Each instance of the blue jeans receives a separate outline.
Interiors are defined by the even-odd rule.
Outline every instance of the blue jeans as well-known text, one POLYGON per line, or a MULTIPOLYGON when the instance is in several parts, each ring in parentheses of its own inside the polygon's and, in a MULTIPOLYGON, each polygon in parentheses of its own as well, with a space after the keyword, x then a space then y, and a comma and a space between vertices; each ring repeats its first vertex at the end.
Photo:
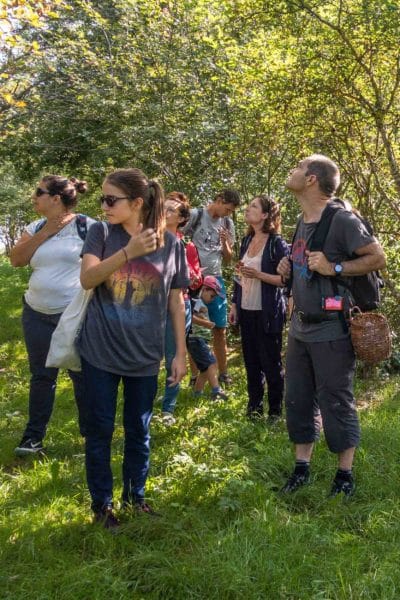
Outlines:
MULTIPOLYGON (((175 340, 172 321, 168 312, 165 333, 165 356, 166 378, 165 388, 162 403, 162 411, 173 413, 176 405, 178 395, 180 388, 180 384, 170 387, 168 385, 168 378, 171 374, 172 361, 176 352, 175 340)), ((185 324, 186 334, 188 334, 191 323, 191 308, 190 299, 185 301, 185 324)))
MULTIPOLYGON (((32 438, 39 441, 44 438, 54 405, 58 368, 46 368, 45 364, 50 345, 51 337, 62 314, 44 314, 33 310, 23 299, 22 327, 28 354, 31 375, 29 397, 29 419, 23 437, 32 438)), ((80 433, 84 436, 85 428, 83 409, 83 380, 81 372, 68 371, 73 384, 75 397, 78 409, 80 433)))
POLYGON ((157 376, 129 377, 108 372, 95 367, 82 358, 82 370, 84 379, 87 426, 86 433, 86 461, 87 481, 92 500, 92 509, 95 513, 104 507, 112 506, 113 494, 113 479, 110 462, 111 456, 111 444, 114 428, 119 383, 122 378, 124 399, 123 422, 125 436, 123 464, 123 487, 122 500, 129 503, 145 499, 145 485, 149 470, 150 442, 150 433, 149 428, 152 415, 153 404, 157 389, 157 376))

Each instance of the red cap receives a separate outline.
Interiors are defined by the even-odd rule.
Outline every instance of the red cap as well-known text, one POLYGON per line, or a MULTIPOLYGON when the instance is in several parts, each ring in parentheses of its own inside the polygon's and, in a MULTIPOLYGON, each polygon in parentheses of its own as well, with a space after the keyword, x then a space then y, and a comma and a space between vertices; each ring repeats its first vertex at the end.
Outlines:
POLYGON ((225 298, 225 294, 223 293, 222 288, 219 282, 216 278, 216 277, 209 275, 204 276, 203 285, 204 286, 211 289, 215 291, 217 295, 221 297, 221 298, 225 298))

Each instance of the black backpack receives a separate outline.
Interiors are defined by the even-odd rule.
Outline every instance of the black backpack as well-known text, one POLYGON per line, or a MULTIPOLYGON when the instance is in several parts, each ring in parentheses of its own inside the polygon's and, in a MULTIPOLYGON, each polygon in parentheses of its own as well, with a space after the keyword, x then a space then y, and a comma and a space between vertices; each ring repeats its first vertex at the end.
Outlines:
MULTIPOLYGON (((85 241, 87 233, 87 219, 86 215, 80 214, 76 214, 76 225, 78 234, 82 241, 85 241)), ((39 232, 45 225, 48 219, 44 219, 40 220, 35 229, 35 233, 39 232)))
MULTIPOLYGON (((363 311, 370 311, 378 308, 380 301, 380 289, 385 285, 378 271, 373 271, 364 275, 349 277, 346 280, 339 277, 331 277, 334 294, 338 296, 338 284, 348 289, 353 299, 354 306, 358 306, 363 311)), ((339 198, 335 198, 327 204, 315 229, 309 245, 311 251, 323 251, 332 220, 338 210, 346 210, 345 204, 339 198)), ((357 213, 352 212, 363 224, 369 233, 374 236, 371 224, 357 213)), ((313 273, 312 279, 317 276, 322 276, 317 273, 313 273)), ((297 226, 292 242, 294 241, 298 228, 297 226)), ((356 254, 351 258, 359 258, 356 254)))

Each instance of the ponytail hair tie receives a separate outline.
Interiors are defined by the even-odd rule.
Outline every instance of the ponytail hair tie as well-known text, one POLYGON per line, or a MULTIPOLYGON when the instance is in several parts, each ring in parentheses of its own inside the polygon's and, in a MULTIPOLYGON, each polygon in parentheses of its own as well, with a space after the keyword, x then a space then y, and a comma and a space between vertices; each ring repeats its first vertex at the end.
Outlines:
POLYGON ((155 191, 154 182, 153 180, 149 180, 148 184, 149 194, 149 198, 153 200, 155 199, 155 191))

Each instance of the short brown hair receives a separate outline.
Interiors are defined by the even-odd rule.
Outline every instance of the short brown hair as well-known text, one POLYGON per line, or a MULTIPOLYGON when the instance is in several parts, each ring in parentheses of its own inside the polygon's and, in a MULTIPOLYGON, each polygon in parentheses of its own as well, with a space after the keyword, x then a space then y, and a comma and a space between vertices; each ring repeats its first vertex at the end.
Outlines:
POLYGON ((228 189, 224 189, 215 195, 214 201, 220 199, 226 204, 231 204, 236 207, 239 207, 241 202, 239 193, 235 189, 231 189, 227 188, 228 189))
POLYGON ((333 161, 327 157, 321 154, 314 154, 303 160, 306 164, 306 175, 315 175, 321 190, 326 196, 333 196, 340 184, 340 174, 339 169, 333 161))

